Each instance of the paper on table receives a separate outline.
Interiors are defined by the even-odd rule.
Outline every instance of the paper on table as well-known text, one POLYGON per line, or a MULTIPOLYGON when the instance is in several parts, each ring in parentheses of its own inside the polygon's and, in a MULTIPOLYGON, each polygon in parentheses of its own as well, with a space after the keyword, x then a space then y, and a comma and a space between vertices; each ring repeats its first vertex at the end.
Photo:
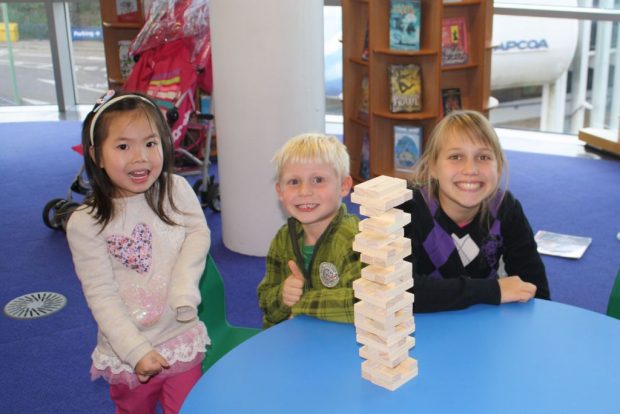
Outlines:
POLYGON ((535 240, 538 246, 538 252, 544 254, 576 259, 581 258, 592 241, 591 237, 584 237, 562 234, 541 230, 539 230, 535 236, 535 240))

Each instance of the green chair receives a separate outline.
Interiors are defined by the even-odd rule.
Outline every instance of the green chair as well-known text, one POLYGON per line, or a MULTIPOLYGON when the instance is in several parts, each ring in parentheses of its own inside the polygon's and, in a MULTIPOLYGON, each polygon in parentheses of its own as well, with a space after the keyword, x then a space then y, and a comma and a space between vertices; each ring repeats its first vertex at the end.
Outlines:
POLYGON ((211 341, 211 345, 207 348, 207 353, 202 365, 203 373, 229 351, 238 345, 259 332, 261 330, 256 328, 237 327, 230 324, 227 319, 226 314, 226 304, 223 280, 215 263, 211 255, 208 255, 205 269, 199 285, 202 301, 198 309, 199 318, 206 324, 211 341))
POLYGON ((619 270, 615 280, 615 282, 610 295, 607 310, 607 315, 615 318, 620 319, 620 270, 619 270))

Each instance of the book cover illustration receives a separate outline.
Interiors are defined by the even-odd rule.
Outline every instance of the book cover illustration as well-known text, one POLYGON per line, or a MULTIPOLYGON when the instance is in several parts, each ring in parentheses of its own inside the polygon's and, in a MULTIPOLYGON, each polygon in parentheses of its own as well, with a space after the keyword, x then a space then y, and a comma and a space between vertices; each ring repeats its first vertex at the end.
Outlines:
POLYGON ((389 44, 391 49, 399 50, 414 51, 420 50, 420 36, 421 14, 420 0, 391 0, 389 31, 389 44))
POLYGON ((139 17, 138 14, 138 0, 116 0, 116 10, 117 18, 119 22, 137 22, 139 17))
POLYGON ((393 64, 388 66, 390 85, 390 111, 394 113, 399 112, 417 112, 422 110, 422 80, 421 69, 419 65, 415 64, 399 65, 401 64, 393 64))
POLYGON ((410 126, 394 126, 394 168, 399 171, 410 172, 419 158, 421 153, 422 131, 422 127, 410 126))
POLYGON ((364 180, 370 179, 370 163, 369 165, 370 159, 369 138, 368 133, 364 133, 363 140, 362 139, 361 157, 359 173, 360 177, 364 180))
POLYGON ((468 61, 469 48, 468 41, 468 32, 466 20, 464 16, 444 18, 442 22, 442 65, 446 66, 466 64, 468 61))
POLYGON ((364 41, 362 50, 361 59, 365 61, 368 61, 369 55, 369 27, 367 22, 365 30, 364 41))
POLYGON ((369 108, 369 93, 368 76, 364 75, 361 82, 360 91, 360 95, 358 109, 358 118, 362 121, 367 122, 368 118, 369 108))
POLYGON ((583 237, 557 233, 541 230, 539 230, 534 237, 537 244, 537 249, 540 254, 543 254, 575 259, 581 258, 592 241, 591 237, 583 237))
POLYGON ((442 90, 442 105, 443 115, 446 115, 453 111, 462 109, 461 97, 461 93, 459 88, 448 88, 442 90))

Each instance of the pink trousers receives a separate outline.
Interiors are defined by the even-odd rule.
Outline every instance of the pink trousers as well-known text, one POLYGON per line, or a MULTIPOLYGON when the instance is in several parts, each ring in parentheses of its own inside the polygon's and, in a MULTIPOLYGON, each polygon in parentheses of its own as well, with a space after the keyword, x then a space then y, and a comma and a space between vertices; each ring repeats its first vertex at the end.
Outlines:
POLYGON ((126 384, 120 384, 110 385, 110 394, 112 399, 116 406, 116 414, 154 414, 158 400, 163 410, 164 414, 175 414, 179 412, 183 402, 193 386, 197 382, 201 375, 201 363, 186 372, 180 373, 166 378, 152 377, 146 384, 141 384, 132 390, 126 384))

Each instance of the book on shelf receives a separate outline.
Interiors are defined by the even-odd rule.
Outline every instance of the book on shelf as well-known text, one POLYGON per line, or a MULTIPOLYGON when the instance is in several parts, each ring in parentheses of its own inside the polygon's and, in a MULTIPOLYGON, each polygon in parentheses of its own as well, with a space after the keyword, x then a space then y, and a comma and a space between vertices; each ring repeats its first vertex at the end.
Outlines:
POLYGON ((581 258, 592 241, 591 237, 585 237, 556 233, 543 230, 539 230, 534 237, 537 244, 537 249, 540 254, 550 255, 576 259, 581 258))
POLYGON ((358 119, 364 122, 368 122, 369 104, 369 92, 368 75, 364 75, 361 82, 360 89, 360 94, 357 115, 358 119))
POLYGON ((367 21, 365 29, 364 40, 362 50, 361 59, 364 61, 368 61, 369 57, 369 26, 367 21))
POLYGON ((390 111, 394 113, 401 112, 418 112, 422 110, 422 76, 420 66, 416 64, 392 64, 388 66, 390 86, 390 111))
POLYGON ((116 0, 116 10, 117 18, 119 22, 139 22, 138 5, 138 0, 116 0))
POLYGON ((359 173, 361 179, 366 180, 370 178, 370 158, 369 137, 367 132, 365 132, 362 139, 361 155, 359 173))
POLYGON ((419 0, 390 0, 389 42, 390 48, 395 50, 416 51, 420 50, 421 5, 419 0))
POLYGON ((447 88, 442 90, 442 111, 443 115, 446 115, 453 111, 462 109, 461 95, 460 88, 447 88))
POLYGON ((421 153, 422 135, 423 132, 422 127, 416 126, 404 126, 396 125, 394 128, 394 169, 403 172, 411 172, 421 153))
POLYGON ((468 63, 469 54, 468 31, 467 22, 465 16, 459 16, 455 17, 447 17, 442 20, 442 66, 459 65, 468 63))

